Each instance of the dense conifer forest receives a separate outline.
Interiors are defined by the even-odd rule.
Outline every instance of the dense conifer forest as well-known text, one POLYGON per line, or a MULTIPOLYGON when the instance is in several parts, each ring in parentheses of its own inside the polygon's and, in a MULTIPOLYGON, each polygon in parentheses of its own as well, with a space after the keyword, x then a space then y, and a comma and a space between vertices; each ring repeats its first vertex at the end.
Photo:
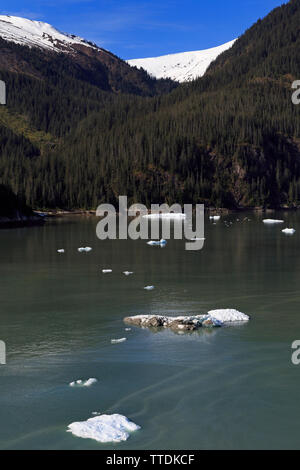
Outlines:
POLYGON ((300 204, 300 106, 292 105, 292 82, 300 78, 300 0, 292 0, 253 25, 235 44, 211 65, 205 76, 191 83, 178 86, 167 80, 155 81, 144 72, 119 65, 109 69, 104 65, 94 62, 89 67, 62 54, 46 54, 42 51, 19 46, 0 40, 0 79, 7 81, 8 105, 0 108, 0 183, 7 185, 27 204, 35 208, 94 208, 101 202, 114 202, 119 195, 127 194, 131 200, 148 204, 158 202, 204 203, 210 206, 231 208, 260 206, 264 207, 295 206, 300 204))

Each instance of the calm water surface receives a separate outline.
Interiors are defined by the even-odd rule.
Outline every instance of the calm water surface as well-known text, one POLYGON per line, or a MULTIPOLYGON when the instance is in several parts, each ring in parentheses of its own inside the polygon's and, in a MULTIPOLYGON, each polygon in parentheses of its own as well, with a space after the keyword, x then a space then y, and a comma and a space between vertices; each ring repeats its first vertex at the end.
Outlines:
POLYGON ((206 220, 204 249, 198 252, 185 252, 184 241, 170 241, 166 248, 150 247, 143 241, 98 241, 95 234, 97 218, 71 217, 49 222, 44 227, 0 230, 0 338, 7 344, 7 365, 0 367, 0 449, 187 449, 300 448, 299 428, 300 412, 299 402, 300 367, 291 364, 291 343, 300 337, 300 259, 299 255, 300 213, 271 214, 273 218, 284 218, 287 226, 296 227, 297 233, 290 238, 281 233, 282 226, 266 227, 261 221, 262 215, 247 213, 252 222, 241 222, 246 214, 225 216, 215 225, 206 220), (212 309, 232 307, 251 315, 251 321, 245 325, 178 335, 166 330, 155 333, 146 329, 133 328, 125 333, 123 317, 140 313, 177 314, 200 314, 212 309), (70 423, 88 419, 94 411, 123 414, 142 427, 125 442, 112 445, 76 437, 65 431, 70 423), (99 382, 90 388, 74 388, 67 386, 72 380, 96 377, 99 382), (93 246, 93 252, 79 255, 77 248, 81 246, 93 246), (111 339, 125 336, 128 341, 113 345, 111 339), (113 268, 113 274, 102 275, 101 268, 113 268), (144 291, 143 287, 152 284, 157 287, 152 291, 144 291), (224 219, 234 222, 230 229, 225 226, 224 219), (127 269, 135 274, 127 277, 121 273, 127 269), (66 254, 57 255, 57 248, 65 248, 66 254))

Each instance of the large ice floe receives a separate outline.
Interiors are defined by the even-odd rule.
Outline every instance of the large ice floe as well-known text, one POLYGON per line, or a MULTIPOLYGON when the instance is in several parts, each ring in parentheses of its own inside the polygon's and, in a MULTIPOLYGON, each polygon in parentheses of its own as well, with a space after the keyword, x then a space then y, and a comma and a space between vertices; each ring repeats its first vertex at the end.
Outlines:
POLYGON ((89 419, 85 421, 71 423, 68 427, 68 432, 70 432, 77 437, 93 439, 99 442, 105 443, 112 442, 118 442, 125 441, 129 438, 130 434, 140 429, 140 426, 132 422, 125 416, 117 414, 108 415, 104 414, 89 419))
POLYGON ((284 220, 272 219, 263 219, 263 223, 268 224, 279 224, 284 223, 284 220))
POLYGON ((170 328, 178 331, 182 330, 191 331, 199 329, 201 327, 211 328, 212 327, 220 327, 226 324, 239 323, 249 321, 249 316, 234 309, 221 309, 217 310, 212 310, 206 314, 202 315, 180 316, 175 317, 159 315, 140 315, 125 317, 124 322, 128 324, 142 327, 155 328, 159 327, 170 328))
POLYGON ((86 380, 79 379, 70 383, 69 385, 72 387, 81 386, 88 387, 96 383, 97 381, 97 379, 95 378, 90 378, 86 380))

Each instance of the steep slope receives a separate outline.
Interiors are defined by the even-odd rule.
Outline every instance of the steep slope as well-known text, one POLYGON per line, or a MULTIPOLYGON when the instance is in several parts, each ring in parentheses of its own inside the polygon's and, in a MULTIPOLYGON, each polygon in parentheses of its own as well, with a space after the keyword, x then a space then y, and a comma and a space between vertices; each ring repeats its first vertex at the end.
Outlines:
POLYGON ((105 91, 129 93, 146 96, 151 96, 168 91, 176 85, 170 81, 156 80, 149 77, 145 71, 130 67, 127 63, 108 51, 78 37, 60 32, 50 25, 45 23, 12 16, 2 16, 0 18, 0 72, 7 71, 25 75, 39 79, 52 79, 55 74, 68 73, 74 78, 85 81, 100 88, 105 91))
POLYGON ((178 82, 187 82, 203 76, 210 64, 222 53, 232 47, 236 40, 233 40, 220 46, 204 50, 179 53, 173 54, 150 58, 128 60, 127 62, 131 65, 145 70, 152 76, 159 79, 162 78, 169 78, 178 82))
POLYGON ((4 77, 9 83, 9 111, 17 113, 15 127, 0 126, 0 182, 11 185, 14 191, 25 195, 27 204, 33 207, 93 208, 103 201, 115 203, 119 194, 127 194, 130 200, 148 203, 159 202, 189 202, 226 207, 252 206, 271 207, 300 205, 300 108, 291 103, 291 82, 300 77, 300 0, 292 0, 256 23, 213 63, 202 78, 180 85, 170 93, 152 97, 103 91, 97 84, 101 73, 89 72, 70 59, 70 54, 56 54, 3 41, 5 48, 25 61, 35 75, 5 72, 4 77), (27 114, 32 125, 58 139, 53 148, 45 145, 42 150, 31 137, 31 131, 26 135, 16 135, 23 122, 19 115, 27 114))
POLYGON ((0 35, 4 40, 31 47, 37 47, 43 49, 59 52, 71 53, 76 51, 76 46, 80 45, 91 48, 101 50, 96 45, 89 43, 81 38, 73 35, 62 33, 48 23, 26 19, 27 18, 5 15, 0 15, 0 35))

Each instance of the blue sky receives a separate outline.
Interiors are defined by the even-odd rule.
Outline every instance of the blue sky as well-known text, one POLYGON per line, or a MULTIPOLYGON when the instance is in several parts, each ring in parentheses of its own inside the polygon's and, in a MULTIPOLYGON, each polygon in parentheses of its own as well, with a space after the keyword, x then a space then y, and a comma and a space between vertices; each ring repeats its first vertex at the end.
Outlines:
POLYGON ((285 0, 133 0, 34 0, 24 2, 20 0, 1 0, 0 14, 8 14, 25 17, 50 23, 60 30, 79 35, 96 43, 125 59, 147 57, 192 50, 203 49, 216 46, 231 40, 240 35, 258 19, 263 17, 274 8, 283 4, 285 0))

